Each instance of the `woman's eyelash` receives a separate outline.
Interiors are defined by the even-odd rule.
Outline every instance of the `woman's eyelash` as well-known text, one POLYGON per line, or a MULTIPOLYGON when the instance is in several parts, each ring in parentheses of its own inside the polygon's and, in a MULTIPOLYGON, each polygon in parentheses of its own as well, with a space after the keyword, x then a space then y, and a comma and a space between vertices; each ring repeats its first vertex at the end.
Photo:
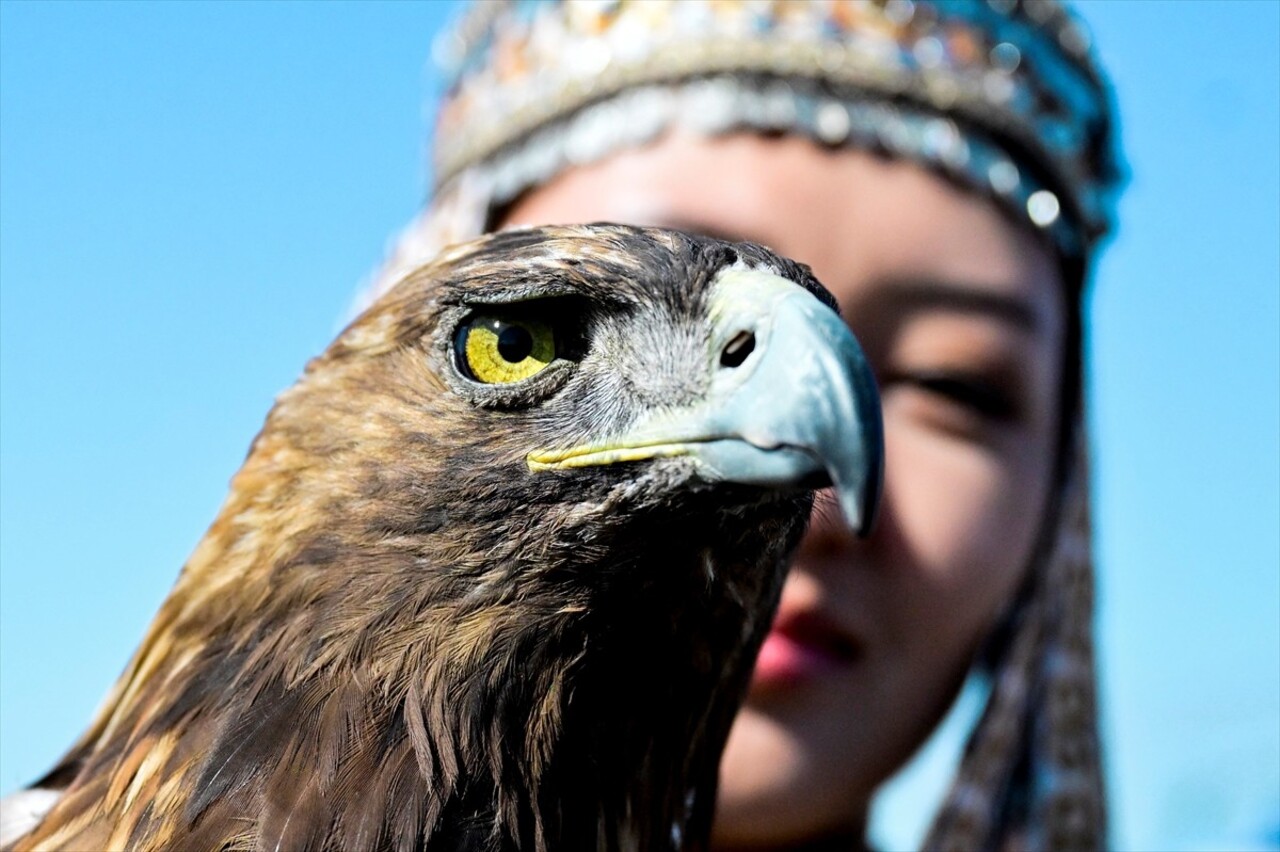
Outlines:
POLYGON ((890 379, 907 383, 966 407, 988 418, 996 420, 1008 420, 1014 418, 1017 412, 1016 402, 1010 393, 1001 386, 986 379, 962 374, 942 372, 917 372, 897 376, 890 379))

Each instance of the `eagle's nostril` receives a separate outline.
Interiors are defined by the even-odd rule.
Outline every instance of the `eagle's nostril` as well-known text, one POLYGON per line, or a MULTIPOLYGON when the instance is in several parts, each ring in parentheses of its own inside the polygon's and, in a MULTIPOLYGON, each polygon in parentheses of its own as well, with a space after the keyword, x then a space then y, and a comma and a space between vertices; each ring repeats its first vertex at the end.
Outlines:
POLYGON ((733 368, 741 365, 755 348, 755 337, 752 331, 741 331, 732 338, 722 352, 720 362, 723 367, 733 368))

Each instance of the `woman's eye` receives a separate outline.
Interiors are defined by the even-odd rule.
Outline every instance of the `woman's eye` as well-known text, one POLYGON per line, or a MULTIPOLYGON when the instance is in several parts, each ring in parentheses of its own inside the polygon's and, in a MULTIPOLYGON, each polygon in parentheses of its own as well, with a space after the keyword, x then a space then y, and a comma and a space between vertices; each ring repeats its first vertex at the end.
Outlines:
POLYGON ((507 318, 486 314, 478 314, 465 321, 455 333, 454 345, 458 366, 467 377, 484 384, 509 384, 532 377, 547 367, 557 356, 556 334, 549 324, 533 318, 507 318))
POLYGON ((1013 419, 1016 414, 1016 404, 1009 392, 999 385, 983 378, 947 373, 916 373, 899 377, 899 381, 904 381, 929 393, 966 408, 988 419, 1001 421, 1013 419))

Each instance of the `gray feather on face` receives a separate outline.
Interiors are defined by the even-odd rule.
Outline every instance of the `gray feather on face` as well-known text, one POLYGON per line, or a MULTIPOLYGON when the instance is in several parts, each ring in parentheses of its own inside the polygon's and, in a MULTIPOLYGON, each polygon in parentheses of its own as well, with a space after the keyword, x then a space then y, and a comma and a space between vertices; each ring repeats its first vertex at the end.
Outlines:
POLYGON ((453 250, 411 275, 351 325, 278 401, 233 483, 232 492, 91 729, 40 785, 64 791, 47 816, 14 847, 462 850, 702 848, 708 836, 719 755, 779 594, 787 557, 802 531, 816 483, 844 481, 859 518, 870 517, 879 476, 878 411, 862 357, 809 271, 762 248, 655 230, 601 225, 505 232, 453 250), (797 334, 824 352, 814 388, 778 388, 778 351, 795 360, 797 334), (826 404, 829 381, 856 389, 844 409, 826 404), (789 421, 816 418, 831 428, 793 429, 789 421))

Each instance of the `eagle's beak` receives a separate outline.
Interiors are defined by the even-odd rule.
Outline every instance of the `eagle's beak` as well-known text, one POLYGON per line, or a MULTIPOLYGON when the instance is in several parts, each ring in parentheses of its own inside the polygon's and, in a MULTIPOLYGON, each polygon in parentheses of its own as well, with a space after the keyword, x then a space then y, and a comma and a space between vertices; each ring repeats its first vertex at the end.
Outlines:
POLYGON ((722 271, 712 286, 711 383, 707 397, 696 405, 646 418, 609 444, 531 453, 527 460, 532 469, 583 467, 675 455, 693 458, 708 479, 775 487, 818 487, 833 484, 849 526, 866 536, 877 512, 883 476, 883 430, 877 386, 860 346, 841 318, 800 286, 771 272, 737 266, 722 271))

